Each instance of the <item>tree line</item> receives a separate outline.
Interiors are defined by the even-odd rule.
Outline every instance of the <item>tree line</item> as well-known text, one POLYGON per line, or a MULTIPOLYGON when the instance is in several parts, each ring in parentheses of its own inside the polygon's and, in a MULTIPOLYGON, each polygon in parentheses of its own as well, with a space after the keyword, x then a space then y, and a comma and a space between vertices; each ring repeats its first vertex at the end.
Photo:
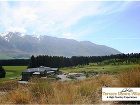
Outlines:
POLYGON ((30 62, 28 67, 30 68, 42 66, 56 67, 60 68, 61 67, 67 67, 81 65, 88 65, 90 63, 95 63, 100 64, 104 61, 106 60, 109 61, 104 63, 108 64, 112 63, 115 64, 117 62, 122 64, 123 63, 140 63, 140 53, 133 53, 129 54, 119 54, 115 55, 103 56, 72 56, 71 58, 60 56, 54 56, 42 55, 36 56, 36 57, 32 55, 30 59, 30 62))
POLYGON ((89 63, 93 63, 102 64, 100 63, 109 64, 121 64, 126 63, 124 64, 136 63, 140 63, 140 53, 132 53, 130 54, 121 54, 105 56, 74 56, 70 58, 61 56, 55 56, 41 55, 34 57, 36 56, 31 56, 31 58, 29 59, 14 59, 4 60, 0 60, 0 66, 20 66, 37 67, 42 66, 59 67, 65 67, 81 65, 88 65, 89 63))
POLYGON ((0 60, 0 66, 27 66, 29 64, 30 60, 31 59, 9 59, 7 60, 0 60))

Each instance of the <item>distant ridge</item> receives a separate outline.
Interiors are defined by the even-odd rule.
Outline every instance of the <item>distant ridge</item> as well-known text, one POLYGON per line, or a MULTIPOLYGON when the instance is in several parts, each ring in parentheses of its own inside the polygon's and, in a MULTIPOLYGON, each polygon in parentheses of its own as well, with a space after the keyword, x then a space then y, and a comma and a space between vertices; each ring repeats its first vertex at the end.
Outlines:
POLYGON ((3 54, 19 56, 19 57, 24 55, 25 56, 29 56, 34 54, 36 55, 43 54, 59 56, 64 56, 68 57, 75 56, 102 56, 106 55, 117 54, 122 53, 117 50, 103 45, 98 45, 88 41, 78 41, 70 39, 60 38, 53 37, 44 35, 45 36, 37 36, 37 37, 33 35, 25 35, 21 33, 17 32, 8 32, 0 34, 0 53, 3 54))

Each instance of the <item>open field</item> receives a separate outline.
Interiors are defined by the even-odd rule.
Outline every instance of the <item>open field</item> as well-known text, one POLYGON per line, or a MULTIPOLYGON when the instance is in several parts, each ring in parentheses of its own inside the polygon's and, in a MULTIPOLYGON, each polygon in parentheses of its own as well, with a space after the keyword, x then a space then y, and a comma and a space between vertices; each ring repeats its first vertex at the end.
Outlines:
MULTIPOLYGON (((101 84, 100 80, 95 79, 93 78, 94 79, 89 79, 81 81, 61 82, 60 81, 54 82, 49 82, 41 80, 34 80, 33 79, 33 83, 27 85, 19 85, 15 83, 10 89, 8 87, 8 91, 1 96, 0 99, 0 103, 3 104, 10 104, 8 103, 15 104, 86 104, 98 102, 98 98, 99 96, 95 98, 98 94, 97 94, 102 84, 101 84), (35 81, 35 84, 34 82, 35 81)), ((4 84, 3 83, 3 87, 5 85, 5 88, 7 88, 7 86, 9 83, 9 85, 11 84, 9 81, 8 84, 4 84)), ((106 83, 109 83, 110 81, 111 80, 107 80, 106 83)))
MULTIPOLYGON (((103 72, 107 72, 107 74, 99 74, 101 75, 91 77, 84 80, 70 81, 63 81, 65 82, 57 81, 50 82, 49 80, 43 79, 34 78, 30 80, 29 84, 18 84, 17 80, 9 80, 11 78, 18 77, 19 77, 22 71, 26 69, 26 66, 4 66, 4 70, 5 68, 7 72, 7 75, 5 79, 10 81, 7 81, 0 83, 0 103, 3 104, 10 104, 8 103, 17 104, 98 104, 107 104, 105 103, 113 104, 113 102, 103 102, 101 99, 101 89, 103 86, 114 87, 139 87, 140 85, 140 78, 139 80, 140 74, 140 65, 122 65, 116 66, 110 65, 100 66, 92 64, 89 64, 91 65, 72 67, 73 68, 60 68, 60 70, 67 73, 68 72, 79 72, 84 71, 91 72, 89 71, 103 72), (114 75, 110 74, 108 73, 114 73, 114 75)), ((120 104, 123 102, 119 102, 120 104)))
POLYGON ((3 66, 6 71, 6 77, 1 79, 0 80, 1 81, 9 80, 12 79, 19 78, 21 76, 21 72, 27 68, 27 66, 3 66))
MULTIPOLYGON (((60 71, 67 73, 74 72, 102 72, 115 73, 119 72, 123 70, 128 70, 134 68, 140 67, 140 66, 139 64, 123 65, 115 65, 117 66, 113 65, 102 65, 88 64, 90 65, 78 66, 74 67, 70 67, 60 68, 60 71)), ((6 78, 0 79, 0 83, 2 81, 14 79, 19 78, 21 76, 21 72, 25 70, 27 67, 28 66, 3 66, 6 71, 6 78)))
MULTIPOLYGON (((109 104, 113 105, 115 103, 111 102, 106 102, 102 101, 101 96, 101 90, 103 86, 114 87, 139 87, 140 85, 140 78, 139 80, 140 74, 140 68, 136 68, 138 69, 133 69, 128 71, 118 72, 120 73, 114 75, 102 74, 101 75, 90 78, 84 79, 86 80, 76 81, 64 81, 66 82, 56 81, 50 82, 46 80, 34 78, 31 80, 30 80, 29 84, 18 84, 17 81, 10 81, 3 83, 2 87, 0 89, 3 95, 0 96, 0 103, 3 104, 109 104), (4 92, 3 90, 4 88, 4 92)), ((140 102, 131 101, 127 102, 122 102, 118 101, 120 102, 114 102, 116 103, 123 104, 121 103, 128 104, 140 104, 140 102)))
POLYGON ((140 67, 140 65, 138 64, 124 65, 98 65, 91 64, 82 66, 71 67, 61 68, 60 70, 67 73, 72 72, 83 72, 81 71, 88 72, 92 72, 90 71, 97 72, 106 72, 113 73, 117 73, 123 70, 128 70, 134 68, 140 67))

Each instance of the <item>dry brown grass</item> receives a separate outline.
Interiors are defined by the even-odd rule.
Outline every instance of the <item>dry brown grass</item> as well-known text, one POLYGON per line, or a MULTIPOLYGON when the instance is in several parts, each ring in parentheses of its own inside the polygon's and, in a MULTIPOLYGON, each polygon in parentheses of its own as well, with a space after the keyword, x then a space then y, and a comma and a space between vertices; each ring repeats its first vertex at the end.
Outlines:
POLYGON ((118 75, 118 78, 119 82, 118 86, 123 87, 140 87, 140 68, 134 68, 134 69, 126 71, 123 72, 118 75))
POLYGON ((111 86, 126 87, 139 87, 140 85, 140 68, 134 68, 136 69, 126 71, 114 76, 115 75, 110 75, 104 74, 100 75, 90 78, 81 81, 75 80, 77 81, 71 81, 63 82, 57 81, 49 82, 45 80, 41 80, 36 78, 32 79, 28 85, 20 85, 14 82, 15 85, 9 88, 8 85, 12 84, 13 82, 12 83, 4 84, 5 87, 7 87, 7 94, 3 97, 0 98, 0 102, 4 104, 94 104, 103 103, 101 100, 101 88, 104 86, 113 87, 111 86))
POLYGON ((56 104, 54 103, 61 104, 69 104, 67 103, 72 104, 73 104, 77 95, 76 88, 75 86, 67 82, 66 82, 63 84, 62 82, 58 82, 53 84, 54 90, 54 94, 53 98, 50 99, 49 102, 50 103, 56 104))
POLYGON ((20 85, 13 90, 7 93, 6 97, 3 98, 3 103, 8 104, 10 103, 15 104, 92 104, 101 102, 101 87, 105 85, 110 85, 111 81, 111 76, 109 79, 107 75, 100 75, 102 76, 87 79, 85 80, 79 81, 75 81, 59 82, 61 81, 48 82, 45 80, 41 80, 35 79, 31 81, 29 85, 20 85))
POLYGON ((27 92, 29 91, 24 88, 19 88, 15 90, 14 90, 9 93, 7 98, 9 102, 10 101, 11 103, 18 104, 29 104, 32 97, 31 98, 30 92, 27 92))
MULTIPOLYGON (((117 86, 122 87, 140 87, 140 68, 134 68, 134 69, 126 71, 125 71, 121 73, 117 76, 118 82, 117 86)), ((118 104, 140 104, 140 101, 119 101, 118 104)))
POLYGON ((13 90, 18 87, 18 82, 14 80, 12 80, 10 81, 1 82, 0 85, 0 91, 6 91, 13 90))

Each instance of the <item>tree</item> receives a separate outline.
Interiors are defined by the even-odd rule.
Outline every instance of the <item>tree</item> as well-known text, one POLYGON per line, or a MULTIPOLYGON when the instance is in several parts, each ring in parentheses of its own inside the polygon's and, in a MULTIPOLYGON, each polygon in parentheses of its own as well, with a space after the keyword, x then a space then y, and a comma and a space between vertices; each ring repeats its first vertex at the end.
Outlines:
POLYGON ((6 73, 2 66, 0 66, 0 78, 5 78, 5 75, 6 73))
POLYGON ((32 55, 30 60, 30 64, 29 64, 28 68, 35 68, 37 65, 36 58, 32 55))

